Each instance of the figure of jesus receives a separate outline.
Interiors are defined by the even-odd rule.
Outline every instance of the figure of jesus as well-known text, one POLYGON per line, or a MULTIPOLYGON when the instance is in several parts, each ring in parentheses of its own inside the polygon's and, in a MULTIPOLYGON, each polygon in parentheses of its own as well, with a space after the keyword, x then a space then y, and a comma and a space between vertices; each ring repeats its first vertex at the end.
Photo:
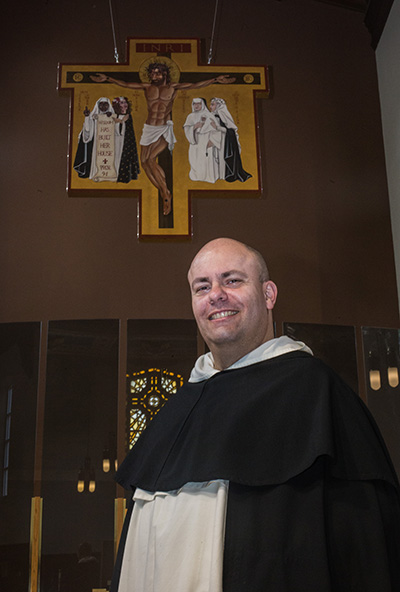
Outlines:
POLYGON ((186 83, 170 82, 170 70, 167 64, 154 62, 148 66, 147 71, 150 82, 126 82, 100 73, 90 78, 96 82, 110 82, 126 88, 144 90, 147 103, 148 113, 140 141, 141 149, 141 165, 150 181, 160 192, 163 202, 163 214, 168 215, 171 211, 171 193, 167 186, 165 172, 157 162, 157 158, 167 146, 172 150, 176 140, 173 131, 173 123, 171 119, 172 108, 178 90, 186 90, 203 88, 216 83, 225 84, 234 82, 235 78, 223 75, 195 83, 186 83))

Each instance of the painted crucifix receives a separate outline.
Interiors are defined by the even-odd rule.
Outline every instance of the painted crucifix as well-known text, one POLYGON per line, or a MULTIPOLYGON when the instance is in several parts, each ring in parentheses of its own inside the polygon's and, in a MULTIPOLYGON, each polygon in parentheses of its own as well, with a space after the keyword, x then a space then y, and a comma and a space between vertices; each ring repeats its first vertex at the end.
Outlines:
POLYGON ((223 75, 207 80, 194 83, 171 83, 170 73, 168 65, 161 62, 151 62, 147 68, 148 75, 150 82, 146 83, 128 82, 100 73, 96 75, 92 75, 91 79, 96 82, 111 82, 126 88, 143 90, 146 98, 148 112, 146 121, 144 125, 140 141, 141 153, 140 161, 143 169, 150 181, 160 192, 163 202, 163 214, 168 215, 171 211, 171 193, 167 186, 165 172, 157 162, 158 156, 168 147, 172 153, 176 140, 173 129, 173 122, 170 118, 175 98, 178 90, 186 90, 201 89, 216 83, 227 84, 235 81, 234 77, 223 75))
POLYGON ((182 238, 191 236, 192 227, 191 201, 193 197, 258 197, 261 193, 261 173, 255 98, 268 95, 268 74, 266 66, 219 66, 202 64, 199 55, 199 41, 195 39, 128 39, 127 63, 123 64, 60 64, 58 90, 71 92, 68 181, 67 186, 68 195, 78 197, 120 196, 138 198, 139 238, 182 238))

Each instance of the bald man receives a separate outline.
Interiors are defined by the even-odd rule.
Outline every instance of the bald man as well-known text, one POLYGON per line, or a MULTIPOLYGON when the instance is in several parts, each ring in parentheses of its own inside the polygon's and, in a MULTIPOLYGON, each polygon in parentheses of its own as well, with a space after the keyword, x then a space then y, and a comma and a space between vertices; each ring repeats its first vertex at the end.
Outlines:
POLYGON ((188 382, 162 409, 128 455, 117 474, 117 480, 134 494, 127 514, 111 590, 121 592, 388 592, 400 589, 400 517, 398 481, 376 425, 360 399, 329 368, 314 358, 306 345, 286 337, 274 338, 272 313, 277 297, 277 287, 270 279, 266 263, 258 252, 235 240, 223 238, 208 242, 193 259, 188 275, 194 316, 210 352, 198 359, 188 382))

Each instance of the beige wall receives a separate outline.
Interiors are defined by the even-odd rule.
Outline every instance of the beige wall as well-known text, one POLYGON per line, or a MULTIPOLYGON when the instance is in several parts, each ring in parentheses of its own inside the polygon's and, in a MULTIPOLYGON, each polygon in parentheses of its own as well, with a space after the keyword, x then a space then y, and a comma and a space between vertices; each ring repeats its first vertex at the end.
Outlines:
POLYGON ((396 264, 398 291, 400 284, 400 180, 399 175, 400 137, 400 67, 398 58, 400 49, 400 0, 395 0, 393 4, 384 30, 376 52, 379 85, 384 139, 392 225, 393 238, 396 264))
MULTIPOLYGON (((23 2, 7 7, 3 18, 8 28, 3 36, 1 197, 0 206, 1 273, 0 322, 82 318, 189 318, 191 313, 184 272, 197 249, 207 240, 224 234, 248 242, 265 253, 280 291, 277 321, 386 326, 398 326, 398 310, 375 60, 362 14, 307 0, 223 2, 217 31, 216 62, 223 64, 268 64, 273 70, 272 99, 259 102, 264 191, 261 199, 198 199, 193 201, 193 240, 181 243, 137 242, 137 201, 129 198, 68 198, 65 190, 69 99, 56 91, 57 62, 113 63, 113 47, 108 2, 82 0, 23 2)), ((214 1, 205 1, 187 12, 187 1, 146 3, 114 0, 121 47, 128 36, 165 36, 210 38, 214 1)))

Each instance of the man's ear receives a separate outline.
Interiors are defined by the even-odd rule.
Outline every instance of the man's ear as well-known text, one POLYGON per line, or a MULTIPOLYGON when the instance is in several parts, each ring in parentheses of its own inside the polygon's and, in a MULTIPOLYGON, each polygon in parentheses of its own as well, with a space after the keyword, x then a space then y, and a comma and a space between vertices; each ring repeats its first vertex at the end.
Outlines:
POLYGON ((265 297, 267 309, 271 310, 274 308, 277 298, 278 290, 276 284, 272 281, 268 280, 263 283, 263 289, 265 297))

